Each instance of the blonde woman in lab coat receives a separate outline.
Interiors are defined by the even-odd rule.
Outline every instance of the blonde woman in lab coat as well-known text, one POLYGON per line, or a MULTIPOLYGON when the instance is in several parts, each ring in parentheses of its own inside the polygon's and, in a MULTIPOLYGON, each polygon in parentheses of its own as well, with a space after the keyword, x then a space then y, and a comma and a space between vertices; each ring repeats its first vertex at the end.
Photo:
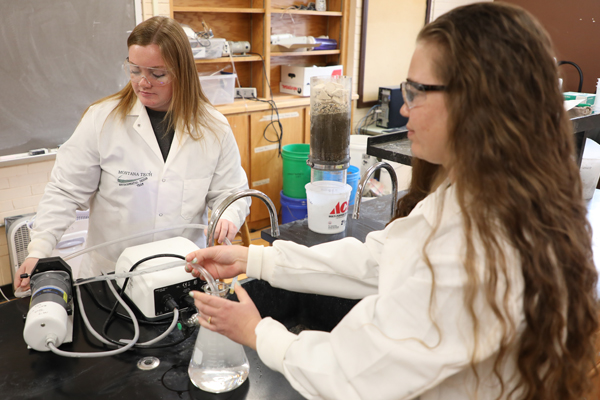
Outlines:
MULTIPOLYGON (((207 210, 216 206, 231 193, 248 188, 247 176, 241 166, 239 151, 232 132, 224 116, 213 108, 202 93, 189 42, 179 23, 169 18, 154 17, 139 24, 128 37, 128 57, 123 68, 130 81, 121 91, 96 102, 87 109, 73 135, 59 150, 51 177, 39 206, 31 235, 28 258, 16 274, 15 287, 28 288, 30 279, 20 279, 19 274, 31 272, 38 258, 49 257, 63 233, 75 219, 75 210, 90 208, 89 230, 86 243, 88 247, 137 233, 184 224, 207 224, 207 210)), ((80 277, 93 276, 114 269, 114 264, 123 249, 130 246, 182 235, 204 248, 206 238, 202 229, 176 229, 121 243, 87 254, 81 265, 80 277)), ((221 242, 227 236, 231 241, 249 213, 249 199, 242 199, 229 206, 216 228, 215 237, 221 242)))
POLYGON ((264 364, 284 374, 294 388, 309 399, 415 399, 542 399, 579 400, 585 395, 594 363, 593 338, 597 328, 596 271, 592 262, 591 230, 587 221, 570 122, 564 110, 551 43, 542 26, 521 8, 489 2, 460 7, 436 19, 420 32, 403 89, 405 103, 400 112, 409 118, 407 125, 413 155, 434 168, 420 168, 428 179, 415 181, 412 190, 425 193, 408 214, 391 222, 383 231, 372 232, 363 244, 351 237, 309 248, 279 239, 270 248, 218 246, 188 254, 187 262, 203 265, 214 277, 225 278, 243 273, 288 290, 362 299, 330 333, 313 331, 292 334, 276 320, 261 317, 242 286, 235 287, 240 303, 193 292, 202 327, 221 333, 256 350, 264 364))

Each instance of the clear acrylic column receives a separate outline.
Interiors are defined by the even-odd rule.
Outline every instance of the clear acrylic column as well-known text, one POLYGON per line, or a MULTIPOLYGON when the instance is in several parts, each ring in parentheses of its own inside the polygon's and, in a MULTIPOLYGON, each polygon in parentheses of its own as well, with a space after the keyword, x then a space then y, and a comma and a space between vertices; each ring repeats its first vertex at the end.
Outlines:
MULTIPOLYGON (((199 326, 199 331, 188 370, 189 378, 195 386, 202 390, 213 393, 219 393, 228 392, 237 388, 247 379, 249 372, 249 363, 242 345, 235 342, 220 334, 199 326)), ((218 287, 219 293, 209 292, 214 295, 226 296, 229 286, 218 287)))
POLYGON ((346 172, 349 166, 350 158, 349 146, 351 129, 351 94, 352 86, 351 77, 341 76, 319 76, 311 78, 310 119, 310 152, 308 163, 311 168, 311 182, 326 180, 335 181, 346 183, 346 172))

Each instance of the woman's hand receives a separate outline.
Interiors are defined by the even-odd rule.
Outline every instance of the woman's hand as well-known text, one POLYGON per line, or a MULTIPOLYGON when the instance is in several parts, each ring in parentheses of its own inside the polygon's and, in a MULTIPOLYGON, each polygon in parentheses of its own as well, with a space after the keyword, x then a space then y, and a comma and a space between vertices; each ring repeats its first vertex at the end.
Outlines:
POLYGON ((25 260, 18 269, 15 274, 14 283, 14 288, 15 290, 19 288, 24 291, 29 289, 30 280, 29 277, 25 278, 19 277, 23 274, 30 274, 33 270, 39 259, 37 258, 26 258, 25 260))
POLYGON ((185 268, 187 272, 191 272, 193 276, 197 277, 201 276, 198 270, 192 267, 194 264, 198 264, 205 268, 215 279, 222 279, 235 277, 246 272, 247 261, 248 257, 248 248, 241 246, 215 246, 204 249, 201 249, 191 253, 186 256, 186 264, 185 268))
MULTIPOLYGON (((217 241, 217 243, 222 244, 227 236, 231 243, 234 239, 238 231, 238 229, 234 223, 226 219, 222 218, 218 222, 215 228, 214 235, 213 239, 217 241)), ((207 230, 205 228, 205 235, 207 234, 207 230)))
POLYGON ((243 287, 236 283, 235 288, 239 303, 204 293, 195 291, 190 292, 195 301, 195 305, 199 312, 198 319, 202 327, 221 334, 236 342, 256 350, 256 339, 255 328, 262 319, 255 305, 243 287))

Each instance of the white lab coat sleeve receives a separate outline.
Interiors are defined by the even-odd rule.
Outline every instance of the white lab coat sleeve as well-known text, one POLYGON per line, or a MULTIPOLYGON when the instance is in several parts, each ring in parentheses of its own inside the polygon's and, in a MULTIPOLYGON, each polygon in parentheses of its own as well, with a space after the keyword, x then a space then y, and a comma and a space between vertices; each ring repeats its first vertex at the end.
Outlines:
POLYGON ((377 292, 378 276, 378 268, 382 247, 382 241, 386 234, 385 230, 370 233, 364 244, 354 238, 348 238, 318 245, 309 248, 289 241, 276 240, 272 247, 250 246, 246 275, 268 281, 273 286, 303 293, 314 293, 346 298, 359 299, 377 292))
MULTIPOLYGON (((216 146, 220 146, 220 155, 218 163, 213 175, 207 195, 207 205, 213 210, 226 198, 230 195, 238 191, 248 189, 248 180, 246 174, 241 165, 241 160, 239 150, 232 131, 225 117, 220 114, 213 111, 213 113, 223 124, 223 128, 217 129, 224 134, 219 134, 219 140, 216 146)), ((231 204, 224 212, 221 217, 234 223, 239 230, 249 213, 249 209, 251 202, 250 197, 244 197, 231 204)))
MULTIPOLYGON (((484 283, 477 286, 472 311, 464 305, 466 274, 464 267, 464 239, 462 218, 454 201, 453 192, 447 191, 448 197, 438 229, 432 238, 431 214, 440 209, 434 197, 428 197, 407 217, 397 220, 382 231, 370 234, 364 244, 350 238, 309 248, 282 241, 275 241, 272 248, 261 249, 251 246, 248 256, 247 275, 275 282, 285 289, 303 288, 340 297, 349 297, 343 287, 365 296, 341 320, 331 332, 305 331, 296 336, 288 332, 276 321, 264 319, 256 327, 258 356, 270 367, 282 373, 294 388, 308 399, 374 399, 381 400, 459 398, 476 398, 479 392, 488 394, 479 398, 497 398, 493 364, 503 332, 501 325, 487 303, 484 283), (428 243, 427 263, 423 255, 423 243, 428 243), (372 283, 370 292, 365 289, 376 275, 379 281, 372 283), (478 330, 474 331, 472 313, 478 322, 478 330), (329 277, 333 274, 342 274, 341 281, 329 277), (471 367, 472 360, 475 364, 476 374, 471 367), (370 276, 369 271, 377 271, 375 276, 370 276)), ((508 278, 511 283, 507 300, 500 281, 497 303, 508 303, 507 315, 511 315, 518 327, 522 323, 523 281, 519 261, 506 244, 507 265, 512 267, 508 278)), ((486 271, 481 244, 475 242, 476 256, 474 264, 482 282, 486 271)), ((509 367, 503 381, 508 382, 512 374, 509 367)))
POLYGON ((28 247, 29 257, 43 258, 49 256, 67 228, 71 225, 76 218, 76 210, 84 210, 89 208, 89 201, 92 195, 97 191, 101 172, 98 145, 98 134, 106 117, 96 115, 99 108, 92 106, 83 117, 70 139, 61 146, 57 154, 55 164, 39 205, 31 234, 31 241, 28 247))
MULTIPOLYGON (((266 366, 285 375, 292 387, 305 397, 309 399, 314 398, 341 399, 348 400, 361 399, 347 382, 347 380, 332 354, 331 349, 314 341, 315 347, 307 347, 307 359, 318 357, 318 368, 326 372, 327 378, 337 383, 329 392, 336 395, 323 397, 312 388, 310 383, 301 381, 303 379, 292 378, 288 372, 284 362, 285 355, 291 346, 300 340, 306 340, 304 331, 297 335, 286 330, 285 326, 269 317, 266 317, 258 324, 255 330, 257 337, 257 352, 266 366), (345 382, 341 386, 340 382, 345 382)), ((313 338, 326 339, 330 335, 325 332, 310 331, 313 338)))
MULTIPOLYGON (((305 331, 294 337, 275 321, 261 321, 257 327, 257 352, 266 365, 283 374, 293 387, 305 397, 311 399, 371 399, 386 400, 413 399, 427 392, 448 378, 470 367, 473 341, 471 319, 463 305, 462 275, 456 273, 455 260, 434 259, 434 263, 442 269, 449 269, 448 274, 441 274, 436 292, 436 305, 430 310, 431 277, 424 265, 417 274, 389 293, 368 296, 356 305, 331 332, 305 331)), ((478 359, 486 359, 497 351, 501 329, 493 318, 484 318, 477 308, 476 312, 481 318, 478 359)))

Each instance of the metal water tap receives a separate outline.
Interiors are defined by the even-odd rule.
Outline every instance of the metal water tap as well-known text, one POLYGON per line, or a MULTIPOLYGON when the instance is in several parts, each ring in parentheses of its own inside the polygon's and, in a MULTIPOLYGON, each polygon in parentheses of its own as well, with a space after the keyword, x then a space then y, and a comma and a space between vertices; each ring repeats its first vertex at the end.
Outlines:
POLYGON ((354 206, 352 217, 354 219, 358 219, 360 211, 360 205, 363 193, 363 190, 369 180, 376 170, 382 168, 386 169, 389 173, 392 183, 392 197, 391 214, 391 218, 394 218, 395 214, 395 210, 397 201, 397 187, 398 189, 397 177, 394 168, 389 164, 385 162, 379 162, 368 169, 357 185, 357 189, 355 197, 354 206))
POLYGON ((227 207, 241 198, 250 196, 258 198, 264 202, 268 209, 271 223, 271 237, 278 237, 280 233, 279 229, 276 209, 270 198, 262 192, 252 189, 246 189, 233 193, 222 201, 212 212, 207 231, 207 240, 206 247, 212 246, 214 242, 214 233, 218 221, 227 207))

